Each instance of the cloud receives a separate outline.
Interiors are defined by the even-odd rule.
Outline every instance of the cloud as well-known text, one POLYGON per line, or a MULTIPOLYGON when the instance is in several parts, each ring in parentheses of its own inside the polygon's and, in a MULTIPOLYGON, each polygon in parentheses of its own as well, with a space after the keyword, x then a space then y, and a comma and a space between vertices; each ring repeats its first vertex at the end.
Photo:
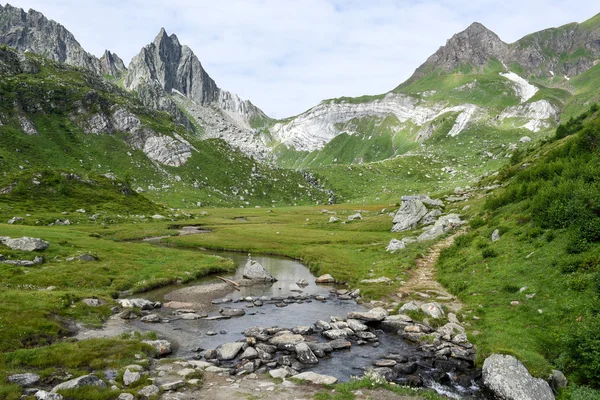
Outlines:
POLYGON ((482 0, 475 2, 471 0, 225 0, 218 2, 203 0, 105 0, 101 2, 89 0, 13 0, 11 4, 27 9, 34 8, 67 27, 87 50, 99 56, 107 48, 120 55, 126 63, 164 27, 169 34, 175 33, 182 44, 187 44, 196 54, 207 71, 219 86, 250 100, 272 116, 283 117, 300 113, 327 98, 381 93, 390 90, 409 77, 418 66, 453 34, 464 29, 473 21, 479 21, 494 31, 506 42, 512 42, 531 32, 589 18, 599 11, 591 1, 577 0, 567 2, 556 0, 482 0))

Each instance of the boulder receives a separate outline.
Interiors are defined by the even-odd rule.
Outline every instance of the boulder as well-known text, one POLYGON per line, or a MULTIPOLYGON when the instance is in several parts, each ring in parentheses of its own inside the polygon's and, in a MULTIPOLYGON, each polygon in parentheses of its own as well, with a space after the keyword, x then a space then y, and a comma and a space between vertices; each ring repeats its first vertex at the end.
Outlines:
POLYGON ((328 343, 329 346, 334 350, 348 349, 351 348, 351 342, 350 342, 345 339, 337 339, 329 342, 328 343))
POLYGON ((294 378, 303 381, 307 381, 316 384, 324 384, 329 385, 333 384, 337 382, 337 378, 331 376, 318 374, 313 372, 307 371, 309 372, 304 372, 294 376, 294 378))
POLYGON ((327 322, 322 320, 319 320, 314 323, 315 327, 319 330, 327 330, 331 329, 331 325, 327 322))
POLYGON ((492 234, 491 237, 492 242, 495 242, 499 240, 500 238, 500 233, 498 229, 495 229, 492 234))
POLYGON ((527 143, 532 141, 532 139, 531 138, 527 136, 524 136, 519 139, 520 144, 521 143, 527 143))
POLYGON ((316 364, 319 362, 317 358, 310 348, 306 343, 299 343, 295 345, 295 349, 296 357, 301 363, 306 364, 316 364))
POLYGON ((155 308, 155 303, 145 299, 139 298, 132 299, 118 299, 117 301, 122 307, 127 308, 138 308, 144 310, 151 310, 155 308))
POLYGON ((482 378, 484 386, 497 398, 501 400, 554 400, 554 396, 548 383, 542 379, 532 377, 522 363, 514 357, 509 355, 493 354, 484 361, 482 372, 482 378))
POLYGON ((394 238, 391 240, 386 248, 386 252, 394 253, 399 250, 405 249, 406 248, 406 244, 403 240, 399 240, 394 238))
POLYGON ((388 316, 388 312, 384 309, 380 307, 377 307, 372 309, 367 312, 350 312, 346 315, 348 319, 354 319, 369 322, 376 322, 384 320, 388 316))
POLYGON ((227 343, 219 345, 216 349, 217 357, 220 360, 230 360, 234 359, 244 346, 244 344, 240 342, 236 342, 234 343, 227 343))
POLYGON ((289 333, 285 333, 280 335, 275 336, 268 341, 270 344, 278 347, 280 346, 295 345, 305 341, 304 337, 301 335, 289 333))
POLYGON ((364 219, 363 218, 361 214, 362 213, 358 213, 348 216, 348 221, 360 220, 364 219))
POLYGON ((135 396, 129 393, 121 393, 117 399, 118 400, 135 400, 135 396))
POLYGON ((566 387, 568 383, 568 381, 564 374, 561 371, 557 370, 553 370, 549 378, 549 381, 551 385, 554 390, 558 390, 566 387))
POLYGON ((333 340, 345 338, 348 336, 353 334, 354 332, 348 328, 344 328, 346 329, 333 329, 327 330, 322 332, 322 335, 329 339, 333 340))
POLYGON ((157 323, 161 322, 161 317, 156 314, 148 314, 150 315, 143 316, 140 320, 140 321, 148 323, 157 323))
POLYGON ((63 396, 59 394, 55 393, 51 393, 43 390, 40 390, 35 393, 35 398, 39 400, 63 400, 63 396))
POLYGON ((329 220, 329 223, 335 223, 340 221, 340 219, 334 216, 331 216, 329 220))
POLYGON ((49 247, 50 243, 41 239, 37 238, 25 237, 20 238, 12 239, 9 238, 2 241, 4 245, 14 250, 29 251, 41 251, 46 249, 49 247))
POLYGON ((140 395, 144 397, 142 398, 148 398, 157 394, 161 391, 160 390, 157 386, 153 385, 150 385, 146 386, 137 392, 140 395))
POLYGON ((325 274, 320 276, 314 281, 317 283, 335 283, 335 279, 329 274, 325 274))
POLYGON ((365 331, 369 328, 368 327, 360 321, 355 319, 348 319, 347 322, 348 327, 354 331, 354 332, 365 331))
POLYGON ((241 358, 244 359, 252 360, 258 358, 259 358, 259 356, 258 352, 255 348, 251 347, 249 347, 242 353, 241 358))
POLYGON ((56 386, 52 389, 52 393, 55 393, 60 390, 74 389, 86 386, 96 386, 102 388, 106 388, 106 383, 96 376, 91 374, 89 375, 85 375, 62 383, 56 386))
POLYGON ((431 303, 426 303, 421 305, 421 309, 424 313, 430 317, 435 319, 439 319, 444 318, 445 314, 442 308, 439 303, 433 302, 431 303))
POLYGON ((413 301, 409 301, 402 306, 399 311, 401 312, 412 311, 417 311, 419 310, 419 306, 414 302, 413 301))
POLYGON ((415 228, 421 219, 426 215, 428 211, 422 201, 414 197, 406 196, 402 198, 402 203, 400 208, 393 219, 393 223, 392 232, 401 232, 415 228))
POLYGON ((269 375, 273 378, 277 378, 284 379, 289 376, 295 375, 295 371, 289 367, 285 366, 280 368, 269 371, 269 375))
POLYGON ((24 373, 22 374, 15 374, 8 377, 8 382, 11 383, 16 384, 23 387, 29 387, 34 385, 40 380, 40 376, 36 374, 30 373, 24 373))
POLYGON ((141 373, 136 371, 132 372, 129 368, 127 369, 126 369, 123 375, 123 383, 125 386, 129 386, 129 385, 138 381, 141 379, 141 373))
POLYGON ((166 340, 146 340, 141 342, 151 346, 155 349, 159 356, 163 356, 171 353, 172 351, 170 342, 166 340))
POLYGON ((460 215, 456 214, 448 214, 448 215, 440 217, 435 223, 433 227, 422 233, 416 240, 420 242, 424 241, 433 240, 441 236, 459 226, 465 223, 460 219, 460 215))
POLYGON ((164 391, 174 391, 185 386, 185 382, 182 380, 176 380, 178 381, 168 382, 163 384, 159 387, 164 391))
POLYGON ((275 282, 276 280, 261 264, 253 260, 249 256, 248 260, 244 268, 243 275, 244 278, 252 280, 270 282, 275 282))
POLYGON ((221 315, 228 317, 234 317, 243 316, 246 314, 245 310, 241 309, 231 308, 224 308, 219 311, 221 315))

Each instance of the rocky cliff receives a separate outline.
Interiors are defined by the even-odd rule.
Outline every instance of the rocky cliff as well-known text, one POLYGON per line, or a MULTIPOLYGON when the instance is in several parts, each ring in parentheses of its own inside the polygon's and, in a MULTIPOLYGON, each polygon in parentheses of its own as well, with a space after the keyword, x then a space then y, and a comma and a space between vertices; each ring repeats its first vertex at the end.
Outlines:
POLYGON ((137 91, 142 102, 147 105, 165 111, 172 112, 173 100, 190 115, 195 122, 202 126, 206 137, 217 137, 226 139, 229 143, 256 157, 264 158, 267 150, 262 141, 256 139, 256 133, 252 126, 255 120, 268 120, 267 116, 249 101, 243 100, 236 95, 219 88, 203 67, 200 61, 188 46, 181 45, 176 35, 168 35, 163 27, 152 43, 146 46, 131 61, 124 82, 126 88, 137 91), (154 90, 149 90, 147 86, 154 86, 154 90), (163 91, 156 91, 158 85, 163 91))
POLYGON ((0 6, 0 42, 23 52, 30 51, 39 54, 56 61, 87 69, 99 74, 119 75, 125 68, 121 58, 107 51, 101 60, 85 51, 70 32, 60 24, 52 20, 47 19, 44 15, 34 10, 25 11, 7 4, 6 6, 0 6))

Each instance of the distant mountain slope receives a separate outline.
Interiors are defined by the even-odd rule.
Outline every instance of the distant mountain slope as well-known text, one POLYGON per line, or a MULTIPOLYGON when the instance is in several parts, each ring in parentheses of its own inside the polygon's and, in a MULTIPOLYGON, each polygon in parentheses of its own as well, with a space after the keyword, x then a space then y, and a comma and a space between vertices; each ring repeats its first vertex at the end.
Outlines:
POLYGON ((512 44, 506 44, 494 33, 479 23, 475 23, 451 38, 421 65, 409 79, 390 92, 382 95, 326 100, 302 114, 277 122, 269 128, 274 148, 274 156, 279 164, 299 168, 313 168, 336 163, 362 163, 376 161, 403 154, 440 132, 442 125, 436 122, 448 115, 454 115, 454 124, 443 133, 449 137, 456 136, 470 127, 484 126, 502 135, 506 129, 522 129, 522 135, 543 136, 558 123, 562 112, 566 109, 568 116, 580 112, 585 105, 577 99, 580 93, 589 93, 576 78, 590 70, 592 76, 600 59, 600 14, 581 24, 575 23, 534 33, 512 44), (338 135, 343 135, 345 151, 341 155, 338 147, 334 149, 338 135), (381 150, 382 143, 388 143, 385 152, 381 150))
POLYGON ((56 61, 63 62, 67 64, 88 69, 97 73, 117 76, 123 73, 126 69, 121 59, 107 50, 103 57, 99 59, 85 51, 70 32, 57 22, 48 19, 42 14, 34 10, 30 10, 26 13, 23 9, 17 8, 8 4, 0 7, 0 43, 6 44, 20 51, 31 51, 56 61))

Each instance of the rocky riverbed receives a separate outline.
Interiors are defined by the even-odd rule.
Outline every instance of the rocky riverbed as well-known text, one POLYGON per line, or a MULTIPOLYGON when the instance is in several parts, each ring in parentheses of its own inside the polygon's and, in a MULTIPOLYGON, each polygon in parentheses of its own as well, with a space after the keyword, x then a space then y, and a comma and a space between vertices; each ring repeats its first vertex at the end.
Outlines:
MULTIPOLYGON (((394 304, 363 304, 358 290, 351 290, 327 276, 317 278, 303 265, 293 260, 274 257, 257 257, 252 261, 264 267, 275 282, 259 278, 260 283, 250 284, 244 277, 244 267, 249 263, 244 254, 221 254, 233 259, 240 265, 236 272, 223 278, 245 285, 237 287, 212 277, 186 287, 165 288, 144 294, 144 298, 121 299, 119 308, 110 319, 104 330, 80 332, 79 338, 113 335, 134 330, 155 332, 166 341, 157 344, 163 353, 185 359, 192 363, 203 363, 204 369, 239 379, 253 374, 321 383, 344 381, 369 371, 397 384, 432 387, 455 398, 477 398, 480 373, 473 365, 475 350, 468 341, 463 327, 455 314, 447 313, 440 304, 407 302, 402 306, 394 304)), ((160 374, 155 369, 148 374, 160 374)))

